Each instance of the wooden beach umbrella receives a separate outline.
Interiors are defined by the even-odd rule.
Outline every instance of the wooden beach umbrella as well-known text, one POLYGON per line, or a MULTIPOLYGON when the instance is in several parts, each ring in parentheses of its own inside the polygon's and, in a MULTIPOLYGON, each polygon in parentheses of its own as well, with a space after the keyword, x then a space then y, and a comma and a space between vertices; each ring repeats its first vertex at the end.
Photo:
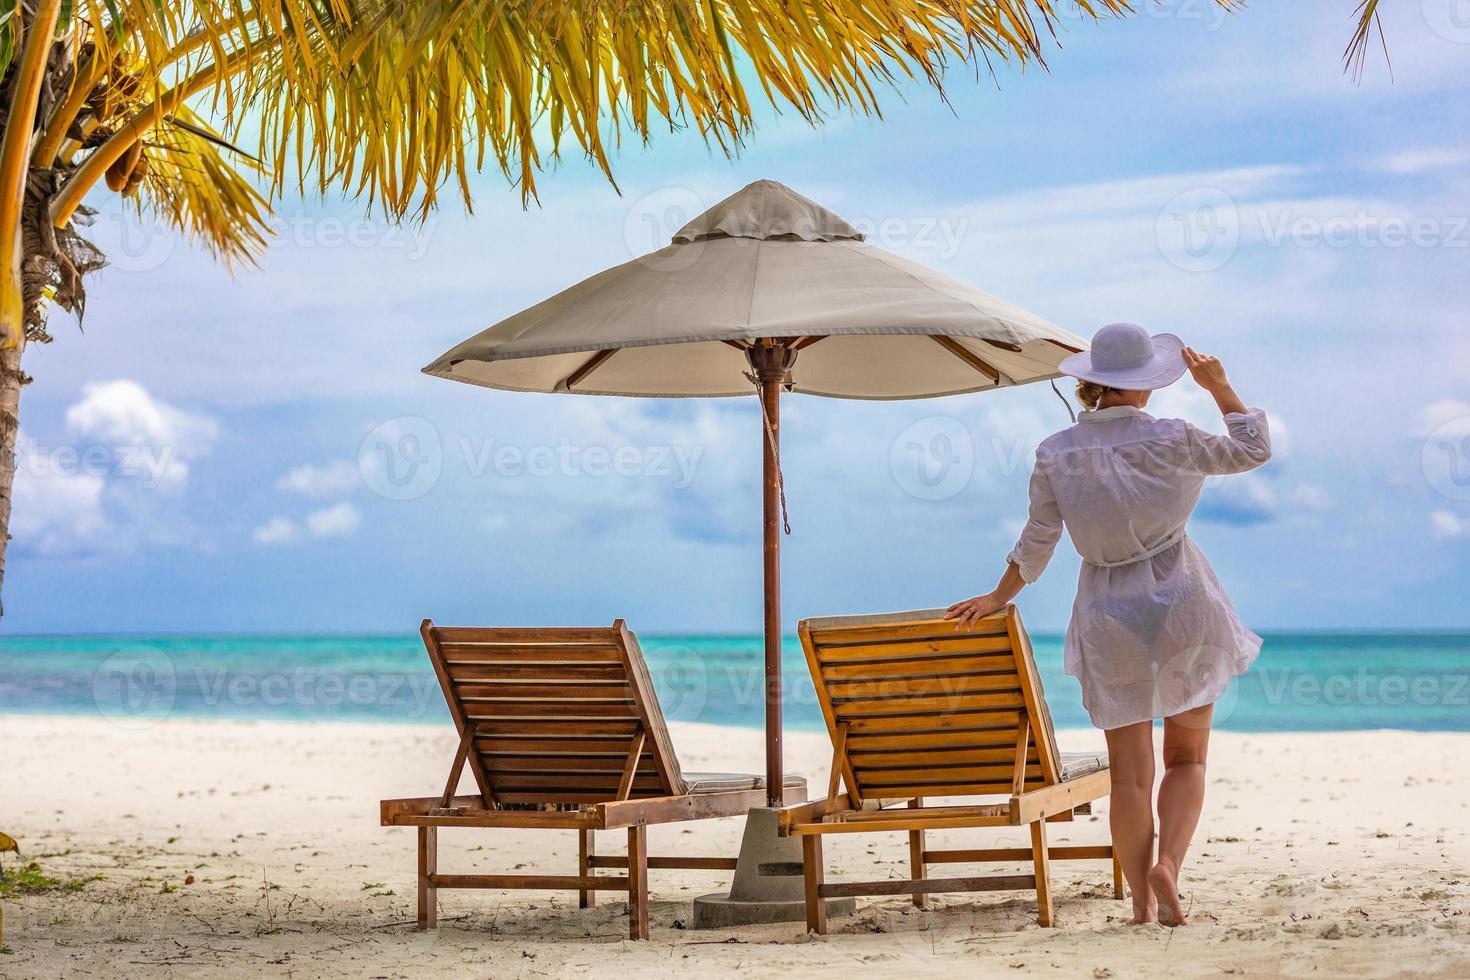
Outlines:
POLYGON ((653 397, 715 397, 757 394, 762 408, 765 710, 768 794, 772 807, 782 798, 780 559, 781 510, 779 400, 780 391, 845 398, 910 399, 988 390, 1055 378, 1060 359, 1084 347, 1084 340, 1020 308, 940 273, 865 243, 864 236, 837 215, 779 183, 765 179, 751 184, 692 220, 662 249, 605 271, 494 325, 450 350, 423 370, 430 375, 503 390, 653 397))

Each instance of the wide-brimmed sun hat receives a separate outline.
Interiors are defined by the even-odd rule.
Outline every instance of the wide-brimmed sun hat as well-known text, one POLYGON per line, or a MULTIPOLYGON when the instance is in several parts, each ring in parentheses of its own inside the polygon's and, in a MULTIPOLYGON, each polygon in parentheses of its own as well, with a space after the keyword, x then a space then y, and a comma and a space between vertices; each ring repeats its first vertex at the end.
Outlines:
POLYGON ((1129 323, 1113 323, 1100 328, 1093 337, 1090 350, 1072 355, 1062 360, 1058 368, 1063 374, 1118 390, 1152 390, 1165 387, 1177 381, 1187 370, 1182 354, 1183 342, 1176 334, 1164 333, 1150 336, 1143 327, 1129 323))

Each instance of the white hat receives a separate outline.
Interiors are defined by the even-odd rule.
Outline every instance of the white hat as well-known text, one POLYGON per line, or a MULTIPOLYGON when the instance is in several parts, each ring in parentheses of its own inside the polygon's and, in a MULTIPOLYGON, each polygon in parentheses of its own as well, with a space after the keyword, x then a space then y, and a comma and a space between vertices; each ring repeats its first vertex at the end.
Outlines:
POLYGON ((1119 390, 1152 390, 1165 387, 1178 380, 1187 369, 1182 356, 1183 342, 1179 337, 1168 333, 1151 336, 1139 325, 1127 323, 1113 323, 1100 328, 1093 337, 1090 350, 1072 355, 1062 360, 1058 368, 1063 374, 1119 390))

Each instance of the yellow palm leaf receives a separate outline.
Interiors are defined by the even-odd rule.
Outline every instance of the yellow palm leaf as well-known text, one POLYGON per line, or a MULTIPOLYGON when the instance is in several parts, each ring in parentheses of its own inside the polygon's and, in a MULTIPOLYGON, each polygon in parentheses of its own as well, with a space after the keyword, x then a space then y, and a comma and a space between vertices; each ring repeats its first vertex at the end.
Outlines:
MULTIPOLYGON (((835 108, 878 113, 878 91, 904 78, 921 77, 938 87, 951 64, 963 60, 1041 63, 1043 30, 1052 31, 1061 5, 1053 0, 693 0, 463 0, 453 4, 379 0, 355 4, 336 20, 300 18, 302 46, 281 44, 232 83, 240 113, 227 113, 221 128, 233 134, 260 120, 260 156, 272 162, 274 194, 292 185, 325 191, 344 181, 397 216, 430 208, 445 182, 455 180, 464 194, 467 149, 487 153, 528 198, 535 195, 537 173, 567 136, 612 179, 610 152, 628 130, 642 142, 651 139, 657 127, 693 128, 724 151, 733 153, 749 135, 757 112, 748 94, 753 84, 776 109, 789 108, 815 124, 835 108)), ((1089 17, 1107 17, 1128 10, 1125 0, 1086 0, 1072 5, 1089 17)))
MULTIPOLYGON (((139 136, 153 143, 144 195, 150 206, 233 261, 253 254, 264 203, 243 190, 248 183, 214 145, 163 120, 182 117, 182 99, 237 146, 247 140, 269 174, 266 198, 294 189, 326 192, 340 188, 383 206, 390 216, 425 215, 449 182, 469 205, 469 172, 491 161, 528 199, 536 196, 538 172, 568 143, 613 178, 612 150, 628 135, 646 143, 661 129, 693 129, 724 153, 735 153, 750 136, 759 109, 751 94, 817 125, 834 110, 880 114, 880 92, 915 77, 941 90, 947 72, 955 63, 1040 65, 1063 6, 1097 20, 1128 11, 1127 0, 768 0, 226 0, 159 5, 155 0, 78 0, 79 52, 96 71, 76 74, 89 87, 83 114, 91 132, 53 203, 53 218, 61 225, 105 170, 129 171, 139 136), (222 181, 212 193, 203 182, 222 181)), ((58 139, 47 131, 40 144, 49 153, 58 139)), ((1237 0, 1212 0, 1230 9, 1237 0)))
POLYGON ((228 265, 254 265, 268 245, 271 212, 266 198, 246 174, 260 172, 257 162, 238 151, 224 147, 219 136, 189 109, 182 109, 154 133, 143 150, 149 163, 136 200, 138 209, 181 231, 228 265))

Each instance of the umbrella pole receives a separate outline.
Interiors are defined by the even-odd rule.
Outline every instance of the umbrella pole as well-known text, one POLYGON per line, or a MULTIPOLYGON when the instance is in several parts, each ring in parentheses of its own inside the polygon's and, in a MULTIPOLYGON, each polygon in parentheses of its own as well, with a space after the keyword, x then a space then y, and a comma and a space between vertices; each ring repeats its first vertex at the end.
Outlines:
POLYGON ((762 378, 760 395, 765 416, 769 421, 770 439, 763 438, 763 520, 766 770, 768 802, 773 808, 784 802, 783 786, 782 708, 780 555, 779 476, 777 454, 779 443, 779 380, 762 378))
POLYGON ((795 358, 795 352, 783 342, 764 340, 749 348, 747 354, 757 382, 762 411, 763 510, 764 666, 765 675, 764 698, 766 738, 766 778, 768 805, 779 808, 784 802, 784 785, 782 735, 782 715, 780 553, 782 527, 781 478, 779 463, 780 431, 779 427, 780 387, 795 358))
MULTIPOLYGON (((750 344, 745 350, 762 410, 763 534, 764 635, 767 806, 750 808, 730 891, 697 897, 693 904, 693 928, 721 928, 752 923, 799 922, 808 914, 803 883, 804 853, 798 838, 780 835, 779 816, 785 801, 782 749, 782 721, 780 549, 784 510, 779 447, 779 394, 797 354, 786 339, 761 339, 750 344)), ((844 896, 820 898, 828 916, 853 914, 856 899, 844 896)))

